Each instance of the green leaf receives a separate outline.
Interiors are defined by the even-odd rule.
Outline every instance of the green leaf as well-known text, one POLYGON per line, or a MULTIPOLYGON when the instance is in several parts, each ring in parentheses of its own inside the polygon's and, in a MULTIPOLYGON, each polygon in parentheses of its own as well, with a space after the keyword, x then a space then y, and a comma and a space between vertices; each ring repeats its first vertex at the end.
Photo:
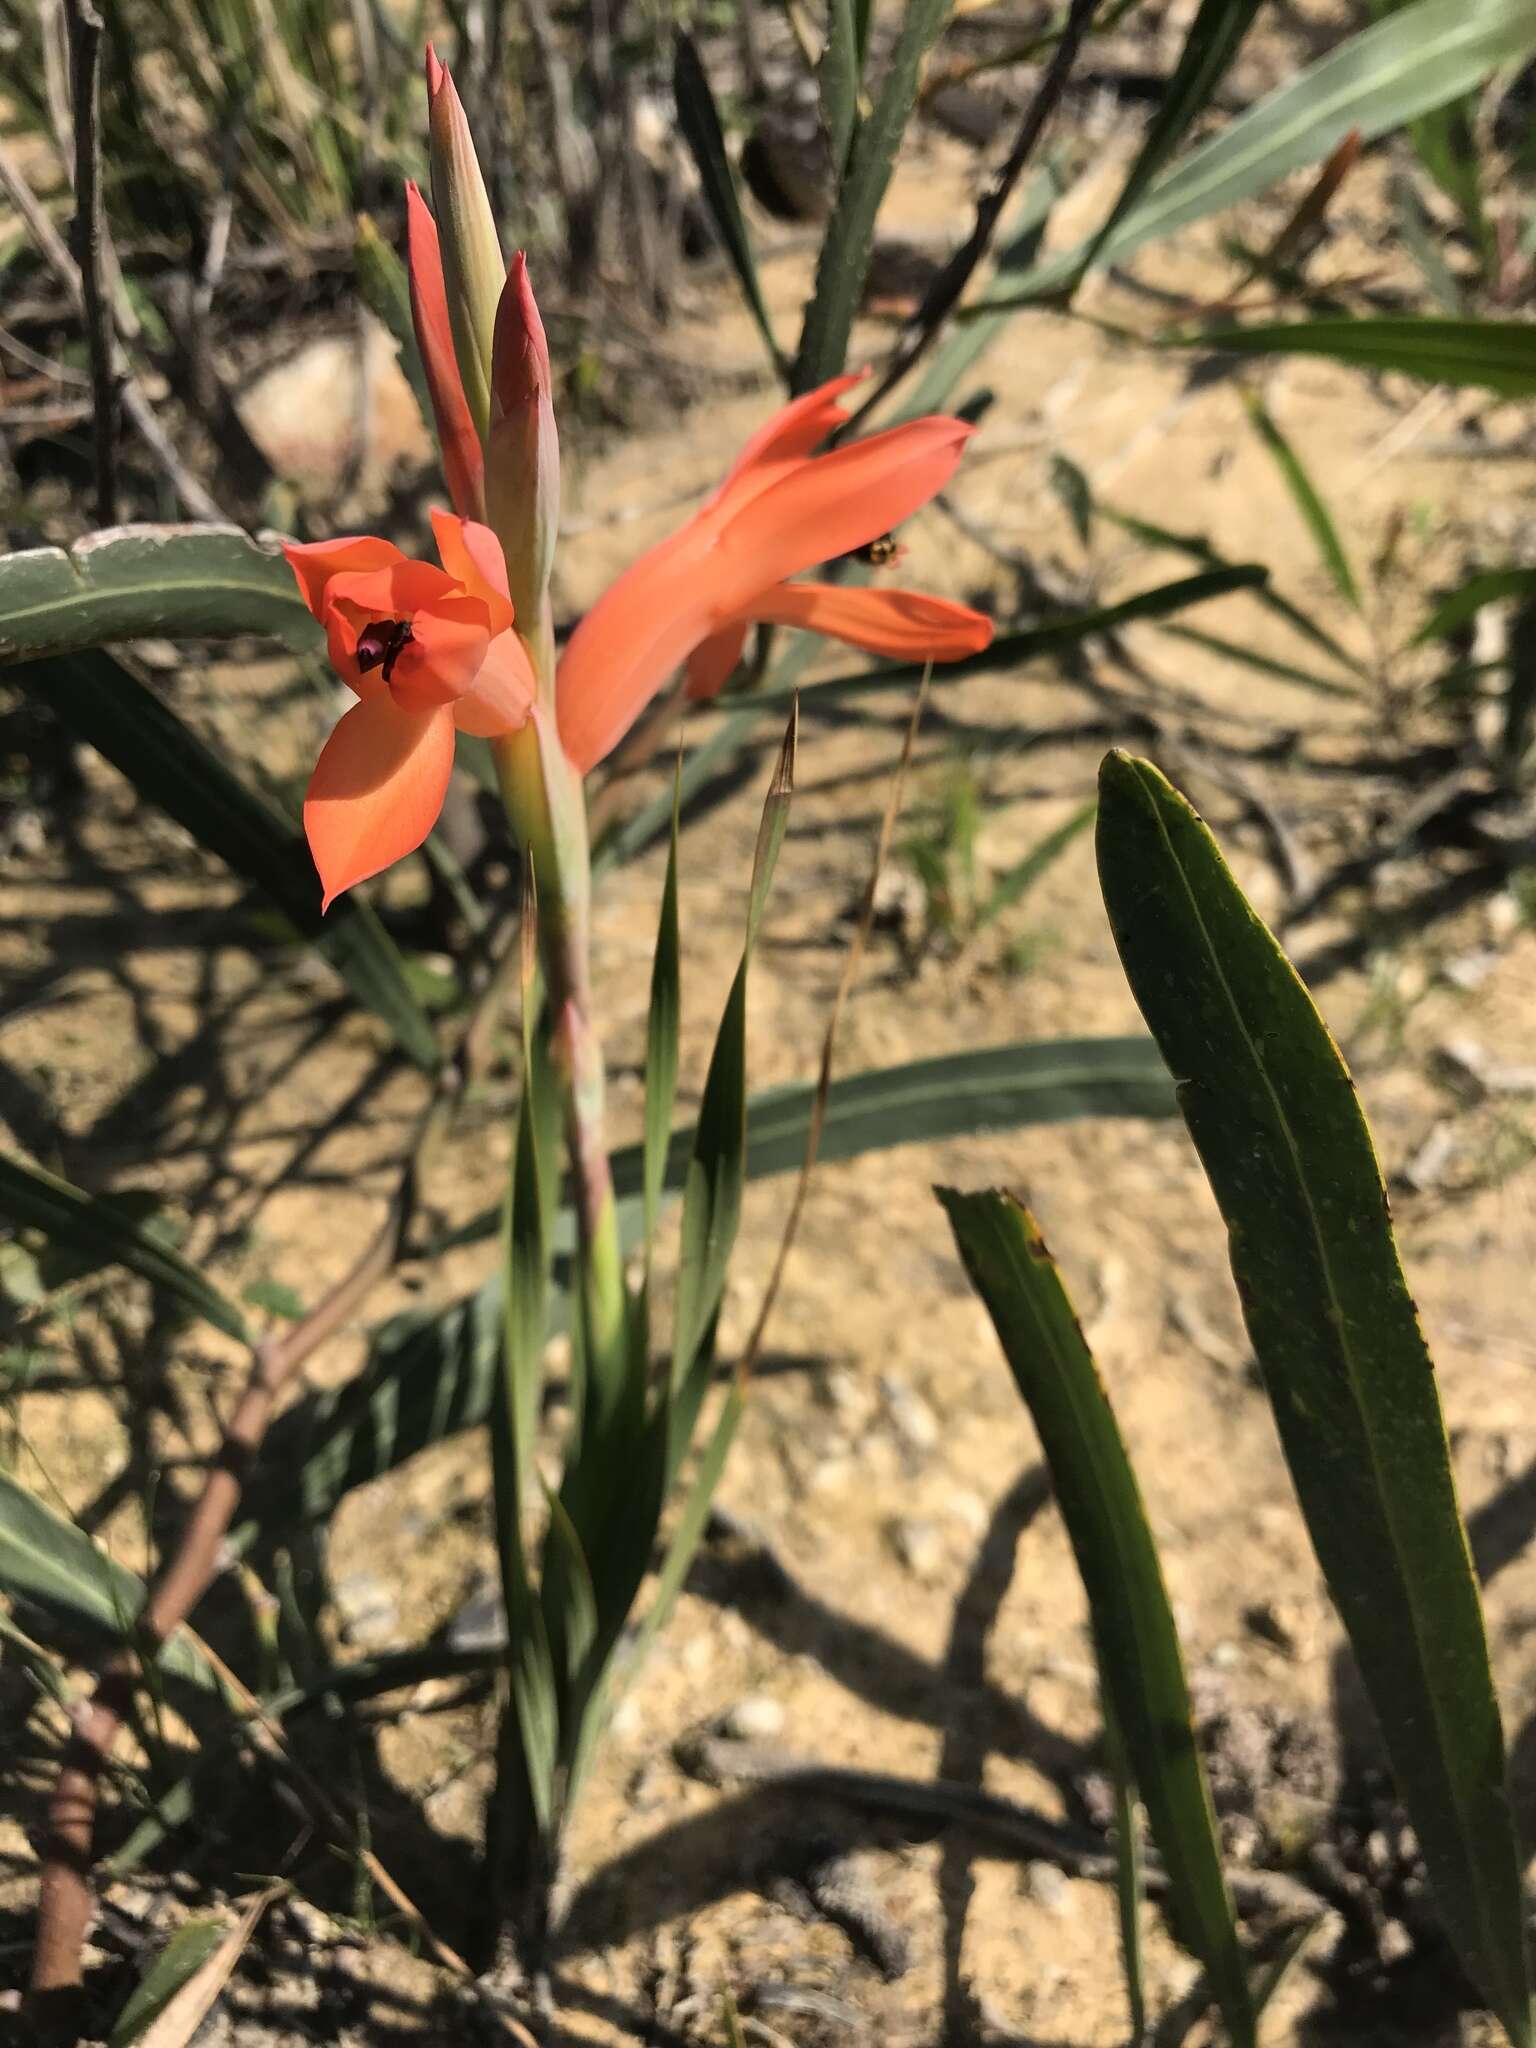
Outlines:
POLYGON ((828 139, 835 181, 841 182, 858 122, 861 58, 852 0, 829 0, 827 37, 816 72, 823 124, 828 139))
MULTIPOLYGON (((324 1522, 346 1492, 400 1466, 423 1449, 488 1420, 496 1387, 504 1311, 502 1269, 499 1262, 480 1289, 445 1308, 411 1309, 378 1327, 365 1373, 343 1386, 299 1401, 273 1424, 246 1494, 246 1523, 235 1542, 243 1550, 259 1532, 267 1541, 294 1521, 324 1522)), ((1167 1118, 1176 1112, 1174 1092, 1150 1037, 1031 1041, 955 1054, 833 1080, 819 1153, 823 1166, 893 1146, 1097 1117, 1167 1118)), ((753 1180, 801 1169, 815 1086, 795 1085, 764 1092, 749 1102, 747 1174, 753 1180)), ((617 1152, 612 1162, 622 1207, 637 1224, 643 1165, 640 1147, 617 1152)), ((681 1187, 694 1150, 695 1131, 674 1132, 668 1156, 667 1185, 681 1187)), ((467 1242, 498 1228, 495 1209, 440 1244, 467 1242)), ((564 1296, 552 1296, 551 1331, 564 1320, 564 1296)), ((565 1211, 564 1246, 575 1241, 570 1212, 565 1211)))
POLYGON ((0 1214, 19 1227, 38 1229, 52 1242, 88 1256, 94 1264, 122 1264, 230 1336, 247 1342, 248 1334, 241 1312, 189 1262, 155 1236, 154 1230, 108 1196, 91 1196, 33 1163, 0 1154, 0 1214))
POLYGON ((1263 444, 1271 455, 1313 539, 1324 566, 1339 593, 1354 610, 1360 611, 1360 594, 1337 530, 1315 485, 1290 441, 1285 437, 1259 397, 1248 392, 1244 399, 1250 418, 1263 444))
POLYGON ((1088 1600, 1101 1681, 1168 1873, 1175 1932, 1205 1966, 1234 2042, 1251 2045, 1254 2031, 1245 1966, 1221 1863, 1214 1813, 1195 1741, 1184 1667, 1159 1560, 1131 1465, 1097 1368, 1034 1218, 1015 1198, 1002 1192, 967 1195, 938 1189, 970 1278, 986 1306, 1037 1432, 1088 1600))
POLYGON ((1130 2020, 1130 2048, 1142 2048, 1148 2030, 1141 1923, 1142 1897, 1142 1855, 1141 1824, 1136 1787, 1112 1705, 1106 1695, 1101 1702, 1104 1721, 1106 1758, 1113 1778, 1118 1912, 1122 1961, 1130 2020))
POLYGON ((678 896, 678 805, 675 785, 672 828, 651 981, 646 1047, 643 1160, 644 1240, 648 1264, 662 1195, 678 1072, 681 1001, 678 896))
POLYGON ((150 1965, 122 2009, 108 2039, 108 2048, 131 2048, 183 1988, 211 1958, 229 1931, 226 1922, 215 1919, 191 1920, 176 1930, 150 1965))
POLYGON ((868 117, 859 126, 820 251, 812 297, 807 306, 792 381, 795 393, 805 393, 843 371, 854 319, 864 290, 877 217, 916 96, 924 60, 943 29, 949 12, 949 0, 907 0, 879 92, 868 117))
POLYGON ((1308 322, 1221 329, 1207 334, 1170 338, 1161 346, 1215 349, 1235 355, 1316 354, 1367 370, 1404 372, 1429 381, 1487 389, 1503 397, 1520 398, 1536 395, 1536 322, 1453 319, 1435 316, 1332 317, 1308 322))
POLYGON ((246 633, 275 636, 297 650, 324 648, 322 631, 303 603, 292 570, 280 554, 235 527, 138 525, 105 529, 76 542, 71 548, 43 547, 0 556, 0 664, 95 647, 115 641, 151 637, 229 639, 246 633))
MULTIPOLYGON (((143 1582, 135 1575, 111 1560, 82 1530, 57 1515, 5 1473, 0 1473, 0 1590, 31 1607, 39 1608, 89 1636, 120 1642, 130 1637, 145 1600, 143 1582)), ((204 1689, 218 1689, 219 1680, 185 1631, 171 1637, 154 1661, 158 1670, 204 1689)))
POLYGON ((1082 271, 1088 271, 1161 171, 1196 120, 1210 104, 1256 16, 1261 0, 1202 0, 1170 77, 1162 84, 1155 114, 1141 149, 1104 224, 1088 246, 1082 260, 1082 271))
POLYGON ((1179 1081, 1179 1102, 1226 1223, 1234 1278, 1309 1533, 1371 1697, 1398 1788, 1415 1822, 1441 1916, 1466 1966, 1518 2044, 1532 2040, 1518 1863, 1507 1798, 1504 1747, 1477 1590, 1456 1498, 1432 1364, 1403 1275, 1372 1141, 1347 1070, 1303 984, 1236 884, 1200 818, 1150 764, 1112 753, 1101 771, 1098 841, 1101 881, 1114 935, 1132 990, 1179 1081))
MULTIPOLYGON (((1322 162, 1355 127, 1367 143, 1474 88, 1496 67, 1536 47, 1536 17, 1527 0, 1416 0, 1388 19, 1361 31, 1230 122, 1176 165, 1127 213, 1097 254, 1098 264, 1120 263, 1139 249, 1255 195, 1291 172, 1322 162)), ((988 293, 979 309, 1032 302, 1075 278, 1083 260, 1082 247, 1045 260, 1014 294, 988 293)))
POLYGON ((353 893, 346 894, 322 918, 318 882, 303 834, 256 792, 159 697, 109 654, 96 651, 17 665, 5 678, 49 706, 65 725, 123 773, 141 796, 181 824, 199 844, 264 893, 343 978, 359 1001, 385 1018, 405 1051, 422 1066, 434 1067, 440 1058, 430 1023, 410 989, 401 958, 370 908, 353 893))
POLYGON ((1399 171, 1389 181, 1388 190, 1399 238, 1423 275, 1435 300, 1446 314, 1459 315, 1464 311, 1464 294, 1446 259, 1440 230, 1431 217, 1412 177, 1399 171))
POLYGON ((1528 599, 1536 594, 1536 568, 1511 567, 1479 572, 1439 601, 1410 644, 1416 645, 1450 634, 1486 605, 1505 598, 1528 599))
POLYGON ((674 31, 673 83, 679 126, 699 172, 702 191, 723 245, 737 275, 744 300, 758 328, 776 370, 783 376, 789 366, 776 341, 762 291, 715 101, 696 46, 685 30, 674 31))
POLYGON ((978 928, 993 921, 1007 910, 1017 905, 1092 821, 1097 807, 1090 801, 1082 806, 1058 827, 1046 835, 1020 860, 998 877, 985 901, 978 907, 975 920, 978 928))

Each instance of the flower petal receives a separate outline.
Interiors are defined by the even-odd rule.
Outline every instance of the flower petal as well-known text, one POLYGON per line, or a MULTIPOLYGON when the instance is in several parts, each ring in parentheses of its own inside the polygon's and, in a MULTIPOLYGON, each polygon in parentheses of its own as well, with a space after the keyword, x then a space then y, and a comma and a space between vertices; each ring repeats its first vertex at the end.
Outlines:
POLYGON ((413 322, 433 410, 446 481, 455 509, 466 518, 484 517, 484 463, 481 442, 471 418, 458 367, 447 303, 440 243, 436 224, 414 181, 406 183, 408 268, 413 322))
POLYGON ((812 566, 860 548, 901 523, 947 485, 974 430, 966 421, 933 415, 839 447, 826 454, 789 468, 784 475, 737 510, 729 510, 720 530, 719 548, 728 581, 746 575, 762 590, 812 566))
POLYGON ((460 518, 434 507, 430 513, 437 549, 445 571, 471 595, 485 603, 493 636, 505 632, 513 623, 514 613, 508 597, 506 566, 501 545, 493 529, 477 521, 460 518))
POLYGON ((946 662, 983 651, 992 641, 995 626, 989 617, 961 604, 909 590, 856 588, 801 582, 779 584, 749 605, 750 620, 811 630, 870 652, 906 660, 946 662))
POLYGON ((841 375, 784 406, 748 439, 710 503, 720 505, 729 497, 734 508, 780 475, 787 464, 809 457, 828 435, 848 419, 847 411, 835 401, 863 380, 867 371, 841 375))
POLYGON ((454 722, 459 730, 479 737, 494 738, 525 725, 538 690, 526 647, 519 637, 508 630, 492 641, 471 689, 454 704, 454 722))
POLYGON ((704 640, 687 658, 687 697, 694 701, 713 699, 721 690, 741 658, 749 623, 742 619, 704 640))
POLYGON ((346 711, 323 749, 310 782, 304 807, 304 826, 324 891, 323 908, 328 908, 338 895, 421 846, 439 815, 453 765, 454 727, 451 713, 443 707, 422 715, 401 711, 386 694, 346 711))
POLYGON ((323 621, 328 582, 337 574, 387 569, 407 560, 394 544, 378 536, 357 536, 307 544, 283 543, 282 551, 296 577, 305 604, 315 617, 323 621))

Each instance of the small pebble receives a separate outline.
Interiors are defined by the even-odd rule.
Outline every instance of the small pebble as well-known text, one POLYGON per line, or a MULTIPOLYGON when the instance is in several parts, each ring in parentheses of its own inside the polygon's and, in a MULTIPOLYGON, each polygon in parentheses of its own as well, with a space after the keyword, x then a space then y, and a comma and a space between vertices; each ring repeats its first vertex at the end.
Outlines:
POLYGON ((1033 1860, 1026 1865, 1023 1875, 1023 1888, 1028 1897, 1058 1918, 1064 1917, 1071 1911, 1072 1901, 1070 1881, 1055 1864, 1041 1860, 1033 1860))
POLYGON ((721 1732, 734 1739, 746 1741, 768 1741, 776 1738, 782 1733, 785 1723, 785 1712, 781 1702, 766 1694, 754 1693, 744 1697, 727 1710, 721 1721, 721 1732))
POLYGON ((945 1547, 939 1532, 932 1523, 915 1518, 900 1518, 891 1524, 888 1531, 890 1543, 900 1563, 917 1578, 925 1582, 931 1582, 941 1576, 945 1562, 945 1547))

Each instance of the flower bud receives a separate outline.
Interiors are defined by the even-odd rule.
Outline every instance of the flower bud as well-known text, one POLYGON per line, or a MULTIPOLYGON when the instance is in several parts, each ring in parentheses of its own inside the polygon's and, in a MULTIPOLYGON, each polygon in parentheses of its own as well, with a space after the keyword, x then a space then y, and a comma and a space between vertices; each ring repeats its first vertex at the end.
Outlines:
POLYGON ((491 423, 487 446, 486 477, 487 516, 503 545, 510 593, 522 633, 536 638, 545 607, 557 536, 560 506, 560 463, 547 342, 522 251, 513 258, 496 314, 491 379, 491 423))
POLYGON ((440 238, 447 303, 461 378, 471 419, 483 438, 489 427, 492 341, 505 270, 498 233, 465 112, 449 73, 429 43, 426 58, 429 105, 431 185, 440 238))

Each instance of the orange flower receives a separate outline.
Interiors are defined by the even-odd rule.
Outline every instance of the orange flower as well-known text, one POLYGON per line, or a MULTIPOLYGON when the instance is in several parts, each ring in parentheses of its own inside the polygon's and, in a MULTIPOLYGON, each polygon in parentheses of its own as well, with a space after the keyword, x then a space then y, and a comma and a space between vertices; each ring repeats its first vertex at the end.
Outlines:
POLYGON ((303 821, 328 907, 338 894, 404 857, 423 843, 439 815, 453 765, 456 730, 492 738, 525 724, 536 688, 526 651, 515 634, 500 544, 488 527, 434 510, 434 532, 443 567, 412 560, 387 540, 371 536, 284 547, 306 605, 325 628, 332 665, 360 701, 338 722, 322 752, 307 790, 303 821))
POLYGON ((984 649, 993 637, 992 621, 967 607, 908 591, 861 589, 787 581, 810 567, 868 545, 929 501, 952 477, 972 428, 943 415, 924 418, 817 455, 812 452, 847 415, 835 401, 860 379, 844 375, 782 408, 746 445, 720 488, 685 526, 644 555, 610 587, 577 627, 559 663, 556 708, 564 747, 583 774, 608 754, 676 668, 688 663, 690 696, 713 696, 730 674, 752 622, 805 626, 876 653, 947 662, 984 649))

